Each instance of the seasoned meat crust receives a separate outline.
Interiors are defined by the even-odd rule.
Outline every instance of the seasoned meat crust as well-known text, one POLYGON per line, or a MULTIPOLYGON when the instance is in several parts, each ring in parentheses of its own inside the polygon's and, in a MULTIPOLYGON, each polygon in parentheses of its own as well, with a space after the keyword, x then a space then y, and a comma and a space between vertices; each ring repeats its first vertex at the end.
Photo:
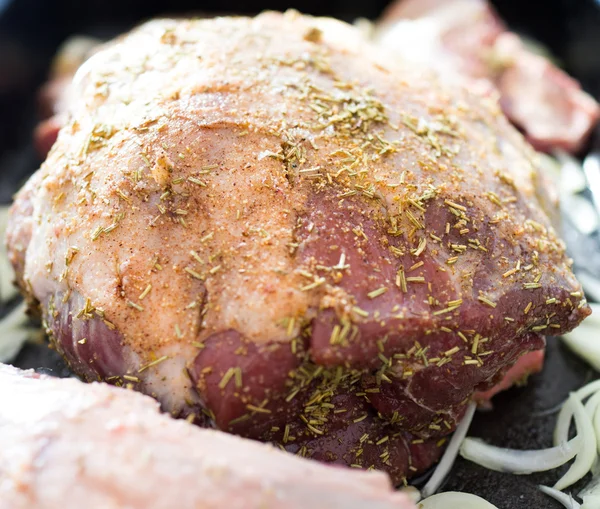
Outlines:
POLYGON ((400 63, 341 22, 297 15, 268 13, 253 18, 149 22, 100 51, 77 72, 69 119, 43 166, 17 196, 7 239, 23 292, 38 303, 55 347, 84 379, 126 384, 157 398, 167 410, 225 430, 277 444, 291 452, 329 462, 387 470, 396 482, 429 466, 438 457, 443 438, 454 429, 474 391, 489 390, 524 353, 544 347, 544 334, 562 335, 590 313, 565 251, 540 204, 536 154, 500 112, 497 99, 447 84, 423 70, 400 63))
POLYGON ((176 421, 158 412, 157 404, 149 398, 133 392, 97 383, 87 385, 75 380, 63 380, 18 370, 0 363, 0 451, 0 498, 3 509, 255 509, 416 509, 405 494, 391 491, 391 484, 383 473, 347 471, 287 455, 271 447, 213 430, 202 430, 183 421, 176 421))

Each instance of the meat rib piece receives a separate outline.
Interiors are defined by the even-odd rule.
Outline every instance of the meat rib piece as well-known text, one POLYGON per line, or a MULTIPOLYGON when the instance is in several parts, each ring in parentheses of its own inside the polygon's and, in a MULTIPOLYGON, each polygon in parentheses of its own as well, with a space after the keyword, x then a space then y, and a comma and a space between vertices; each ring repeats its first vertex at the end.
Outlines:
POLYGON ((10 252, 23 292, 38 304, 55 347, 84 379, 126 384, 157 398, 166 411, 245 436, 276 443, 291 452, 328 462, 387 470, 395 483, 426 468, 438 458, 443 438, 454 429, 474 392, 492 388, 523 354, 543 348, 545 333, 560 334, 572 329, 590 312, 563 248, 544 210, 535 153, 505 119, 494 99, 449 85, 367 43, 349 26, 332 20, 268 13, 254 18, 151 22, 109 45, 89 60, 76 76, 70 116, 48 158, 15 199, 8 234, 10 252))
POLYGON ((397 0, 385 13, 378 29, 377 38, 382 45, 393 49, 403 57, 433 66, 445 76, 456 79, 485 80, 478 85, 485 87, 489 80, 499 89, 503 111, 513 123, 523 130, 529 141, 539 150, 550 152, 557 149, 573 152, 580 150, 600 117, 600 108, 596 101, 582 90, 579 84, 547 59, 528 50, 518 36, 509 32, 486 0, 397 0))
POLYGON ((76 380, 57 379, 0 365, 0 501, 3 509, 67 509, 84 507, 88 509, 288 509, 410 509, 415 507, 401 492, 392 493, 390 481, 382 473, 351 471, 326 466, 287 454, 268 446, 213 430, 204 430, 159 413, 157 403, 135 392, 99 384, 86 385, 76 380))

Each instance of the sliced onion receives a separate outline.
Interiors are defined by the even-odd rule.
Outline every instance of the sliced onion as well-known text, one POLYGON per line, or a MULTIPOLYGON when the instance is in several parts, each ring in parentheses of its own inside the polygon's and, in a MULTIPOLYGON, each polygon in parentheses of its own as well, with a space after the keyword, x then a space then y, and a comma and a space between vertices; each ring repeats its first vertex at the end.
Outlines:
POLYGON ((26 303, 22 303, 0 321, 0 362, 11 362, 20 350, 25 342, 35 333, 35 329, 27 328, 26 326, 29 320, 25 313, 26 307, 26 303))
POLYGON ((537 450, 519 450, 502 448, 487 444, 480 439, 468 438, 464 440, 459 453, 466 459, 492 470, 520 475, 549 470, 559 467, 570 460, 579 452, 582 442, 581 437, 577 436, 575 438, 552 448, 537 450))
POLYGON ((595 490, 587 492, 585 495, 580 495, 583 501, 580 507, 582 509, 598 509, 600 506, 600 490, 597 485, 595 490))
POLYGON ((418 509, 499 509, 480 497, 471 494, 459 492, 445 492, 429 497, 418 504, 418 509))
POLYGON ((595 493, 597 494, 590 494, 583 498, 583 502, 580 506, 579 505, 580 509, 598 509, 600 506, 600 493, 595 493))
POLYGON ((596 474, 588 484, 578 495, 583 501, 583 504, 581 505, 581 509, 597 509, 600 505, 600 475, 596 474))
POLYGON ((554 155, 560 164, 560 185, 561 197, 565 194, 576 194, 584 190, 587 186, 587 181, 581 162, 572 156, 563 151, 556 151, 554 155))
POLYGON ((458 455, 461 444, 465 438, 473 418, 476 407, 476 403, 470 403, 464 416, 460 423, 457 427, 441 459, 432 476, 422 490, 422 497, 428 497, 434 494, 439 488, 441 484, 450 471, 458 455))
MULTIPOLYGON (((573 415, 573 408, 569 405, 565 404, 561 410, 557 419, 557 422, 554 433, 554 444, 557 445, 567 441, 569 429, 573 415)), ((575 395, 582 401, 600 390, 600 380, 597 380, 584 386, 575 392, 575 395)))
POLYGON ((600 491, 600 475, 594 475, 594 476, 591 480, 586 486, 578 495, 580 498, 584 498, 585 496, 595 492, 600 491))
POLYGON ((559 502, 567 509, 580 509, 581 505, 574 500, 572 496, 556 489, 541 485, 539 486, 539 490, 553 498, 559 502))
MULTIPOLYGON (((600 301, 600 281, 596 277, 592 275, 588 272, 584 270, 576 270, 575 273, 577 278, 581 284, 586 294, 592 297, 595 301, 600 301)), ((584 323, 588 322, 593 317, 588 317, 584 323)), ((588 304, 593 308, 592 302, 588 304)))
MULTIPOLYGON (((563 340, 568 347, 575 353, 582 358, 598 371, 600 371, 600 341, 597 340, 600 333, 600 305, 596 304, 589 304, 593 311, 592 315, 573 331, 563 336, 563 340)), ((588 291, 587 287, 584 288, 588 291)))
POLYGON ((412 486, 408 485, 410 486, 405 486, 397 490, 405 494, 412 502, 416 504, 422 498, 420 491, 414 486, 412 486))
POLYGON ((590 419, 593 419, 600 403, 600 391, 598 391, 587 401, 584 407, 590 419))
MULTIPOLYGON (((554 486, 553 488, 557 490, 562 490, 573 484, 585 476, 591 469, 597 457, 597 442, 595 430, 591 419, 581 401, 575 393, 570 393, 567 405, 571 406, 574 412, 578 436, 581 437, 581 446, 575 460, 569 469, 554 486)), ((591 408, 595 402, 595 400, 590 403, 591 408)))
MULTIPOLYGON (((595 464, 592 467, 591 472, 593 476, 596 476, 600 474, 600 462, 597 460, 595 464)), ((595 428, 597 428, 597 424, 595 418, 594 420, 594 424, 595 428)), ((600 441, 597 435, 597 440, 600 445, 600 441)))
POLYGON ((16 296, 18 292, 13 282, 15 276, 13 269, 8 257, 4 240, 8 219, 9 206, 2 206, 0 209, 0 302, 6 303, 16 296))
POLYGON ((567 213, 568 217, 575 227, 580 232, 584 235, 590 235, 598 228, 599 224, 598 214, 593 204, 586 198, 580 195, 572 195, 566 194, 560 198, 561 205, 561 209, 567 213))
MULTIPOLYGON (((600 390, 591 397, 585 405, 585 409, 588 415, 592 421, 596 438, 597 446, 597 451, 599 455, 600 453, 600 390)), ((598 457, 597 455, 596 460, 592 466, 591 470, 595 473, 598 466, 598 457)))

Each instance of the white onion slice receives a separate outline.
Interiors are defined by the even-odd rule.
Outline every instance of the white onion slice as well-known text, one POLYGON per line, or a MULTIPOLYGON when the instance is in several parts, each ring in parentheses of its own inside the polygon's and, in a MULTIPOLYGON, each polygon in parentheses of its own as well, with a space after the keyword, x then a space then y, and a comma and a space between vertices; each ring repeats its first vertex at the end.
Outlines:
POLYGON ((597 494, 591 494, 583 498, 583 502, 580 506, 579 505, 580 509, 598 509, 600 506, 600 493, 595 493, 597 494))
POLYGON ((561 196, 561 210, 566 212, 568 217, 575 227, 580 232, 584 235, 590 235, 598 228, 599 224, 598 214, 593 204, 586 198, 580 195, 574 195, 566 194, 561 196))
POLYGON ((600 505, 600 475, 596 474, 588 484, 578 495, 583 501, 580 509, 597 509, 600 505))
POLYGON ((8 219, 9 206, 2 206, 0 209, 0 302, 7 302, 16 296, 18 292, 13 282, 15 275, 11 264, 9 260, 4 239, 6 231, 8 219))
POLYGON ((598 391, 586 402, 584 406, 587 414, 592 419, 593 419, 600 403, 600 391, 598 391))
MULTIPOLYGON (((581 284, 586 294, 593 298, 595 301, 600 301, 600 281, 596 277, 592 275, 588 272, 584 270, 576 270, 575 274, 577 278, 581 284)), ((589 321, 589 317, 586 321, 589 321)))
POLYGON ((595 491, 600 490, 600 475, 594 475, 594 476, 591 480, 585 487, 582 491, 581 490, 578 495, 581 499, 582 498, 594 492, 595 491))
MULTIPOLYGON (((597 444, 598 442, 599 453, 600 455, 600 405, 596 410, 593 420, 594 429, 595 429, 597 444)), ((597 478, 600 478, 600 463, 597 455, 597 460, 593 466, 592 465, 591 471, 594 477, 592 481, 597 478)), ((600 479, 598 482, 599 485, 598 488, 600 492, 600 479)))
MULTIPOLYGON (((600 304, 590 304, 593 314, 588 318, 573 331, 563 336, 564 343, 575 353, 582 358, 598 371, 600 371, 600 342, 598 338, 600 331, 600 304)), ((584 288, 588 291, 588 287, 584 284, 584 288)), ((600 287, 600 282, 597 283, 600 287)))
POLYGON ((559 467, 573 458, 580 450, 582 443, 581 437, 577 436, 570 441, 551 448, 538 450, 517 450, 497 447, 486 443, 479 439, 468 438, 464 440, 459 453, 466 459, 492 470, 520 475, 549 470, 559 467))
POLYGON ((460 492, 446 492, 444 493, 436 494, 422 501, 417 505, 418 509, 499 509, 480 497, 471 494, 460 492))
MULTIPOLYGON (((585 405, 586 412, 592 421, 596 438, 598 455, 600 452, 600 391, 597 391, 588 401, 585 405)), ((598 466, 598 456, 594 464, 593 464, 591 469, 594 474, 598 466)))
MULTIPOLYGON (((591 396, 600 390, 600 380, 596 380, 589 383, 574 392, 578 399, 583 400, 591 396)), ((600 314, 600 309, 599 312, 600 314)))
POLYGON ((587 185, 587 181, 581 162, 572 156, 563 151, 555 151, 554 155, 560 165, 560 187, 561 197, 567 194, 577 194, 585 189, 587 185))
POLYGON ((541 485, 539 486, 539 490, 553 498, 559 502, 567 509, 580 509, 581 505, 574 500, 572 496, 556 489, 541 485))
POLYGON ((27 340, 31 338, 32 334, 32 329, 26 327, 29 321, 28 317, 25 313, 26 307, 24 301, 5 317, 0 322, 0 362, 9 362, 13 360, 27 340))
POLYGON ((582 509, 598 509, 600 506, 600 487, 596 486, 594 490, 591 490, 580 496, 582 498, 583 502, 580 507, 582 509))
MULTIPOLYGON (((592 467, 591 472, 594 477, 600 473, 600 462, 597 460, 595 464, 592 467)), ((597 424, 595 418, 594 420, 594 424, 595 428, 597 428, 597 424)), ((597 436, 597 440, 600 445, 600 441, 598 438, 598 434, 597 436)))
POLYGON ((583 490, 579 492, 578 497, 582 498, 595 492, 600 491, 600 475, 596 474, 586 486, 583 490))
MULTIPOLYGON (((597 442, 595 430, 589 415, 582 403, 575 393, 571 393, 567 404, 573 408, 578 435, 582 441, 580 450, 577 455, 575 460, 569 469, 554 486, 553 488, 557 490, 562 490, 573 484, 585 476, 591 469, 596 459, 597 453, 597 442)), ((590 405, 591 408, 595 402, 595 400, 590 405)))
POLYGON ((414 486, 405 486, 397 490, 403 493, 415 504, 421 500, 421 494, 419 490, 414 486))
POLYGON ((428 497, 434 494, 439 488, 441 484, 450 471, 458 455, 461 444, 465 438, 473 418, 476 407, 476 403, 470 403, 464 416, 460 423, 457 427, 441 459, 432 476, 422 490, 422 497, 428 497))
MULTIPOLYGON (((554 435, 554 446, 567 441, 570 424, 573 417, 573 409, 569 405, 565 404, 561 410, 557 419, 554 435)), ((575 395, 582 401, 600 390, 600 380, 597 380, 584 386, 575 392, 575 395)))

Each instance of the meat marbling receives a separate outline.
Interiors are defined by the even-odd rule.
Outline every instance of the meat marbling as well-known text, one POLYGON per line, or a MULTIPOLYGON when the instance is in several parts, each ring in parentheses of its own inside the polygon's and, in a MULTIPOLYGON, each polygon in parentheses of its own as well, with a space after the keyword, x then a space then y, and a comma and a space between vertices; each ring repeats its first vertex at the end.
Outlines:
POLYGON ((286 454, 272 447, 236 437, 214 430, 201 429, 159 413, 157 403, 135 392, 96 383, 87 385, 75 380, 57 379, 0 365, 0 504, 3 509, 67 509, 84 507, 88 509, 280 509, 415 509, 403 493, 392 493, 390 480, 382 473, 342 470, 286 454))
POLYGON ((396 483, 428 467, 439 456, 444 439, 455 427, 474 392, 492 388, 523 354, 544 348, 544 333, 561 334, 573 328, 590 312, 561 243, 544 211, 536 153, 502 115, 496 99, 451 84, 368 43, 344 23, 287 13, 245 18, 150 22, 99 51, 76 75, 68 119, 45 163, 15 198, 8 233, 9 249, 24 294, 40 309, 53 344, 80 376, 135 388, 158 399, 165 410, 203 424, 269 442, 300 455, 333 463, 386 470, 396 483))

